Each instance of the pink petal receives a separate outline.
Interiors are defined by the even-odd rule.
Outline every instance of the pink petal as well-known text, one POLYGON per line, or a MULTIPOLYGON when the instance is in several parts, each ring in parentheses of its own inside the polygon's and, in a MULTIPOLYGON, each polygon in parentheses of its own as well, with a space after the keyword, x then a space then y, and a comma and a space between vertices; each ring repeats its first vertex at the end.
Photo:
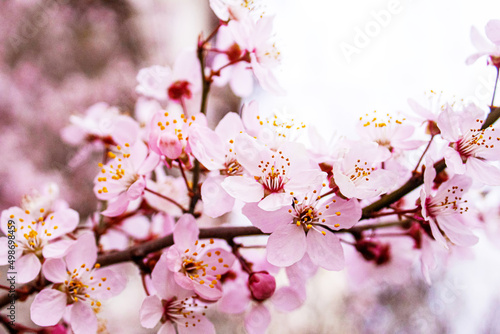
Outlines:
POLYGON ((234 146, 237 158, 239 163, 252 175, 261 175, 261 168, 258 167, 260 161, 271 161, 272 154, 270 150, 257 140, 246 133, 241 133, 236 137, 234 146))
POLYGON ((225 177, 221 175, 217 175, 213 176, 209 176, 203 183, 201 190, 202 199, 203 203, 203 212, 210 217, 216 218, 232 210, 234 205, 235 199, 228 194, 221 185, 225 177))
POLYGON ((66 294, 60 291, 52 289, 45 289, 38 293, 30 307, 31 319, 35 324, 42 326, 52 326, 58 323, 61 319, 65 311, 67 299, 66 294))
POLYGON ((282 267, 290 266, 300 260, 305 254, 307 245, 306 242, 306 237, 303 228, 294 224, 287 224, 276 229, 271 235, 268 240, 267 247, 267 259, 271 264, 282 267))
POLYGON ((223 296, 218 302, 218 307, 219 311, 230 314, 237 314, 241 313, 245 311, 250 301, 250 294, 247 288, 241 287, 237 287, 239 288, 234 288, 230 290, 225 290, 223 296))
POLYGON ((182 152, 183 147, 181 141, 173 133, 167 132, 163 132, 158 138, 157 144, 160 152, 168 158, 173 160, 178 158, 182 152))
POLYGON ((62 240, 54 242, 53 242, 49 244, 44 247, 42 253, 44 258, 48 259, 49 258, 61 258, 66 255, 66 254, 69 249, 76 241, 72 240, 62 240))
POLYGON ((215 334, 215 329, 212 323, 205 317, 199 314, 193 314, 190 318, 185 320, 183 318, 180 322, 178 329, 179 334, 215 334), (186 327, 185 322, 189 323, 186 327))
POLYGON ((448 248, 447 241, 439 230, 439 229, 436 223, 433 219, 430 219, 429 222, 431 229, 432 234, 435 240, 445 247, 447 250, 448 248))
POLYGON ((43 265, 42 272, 46 279, 54 283, 60 283, 65 281, 68 277, 66 269, 66 263, 61 259, 47 259, 43 265))
POLYGON ((459 220, 454 215, 444 216, 435 217, 440 227, 453 244, 466 247, 474 245, 479 241, 478 237, 473 234, 469 229, 463 226, 459 220))
POLYGON ((326 231, 326 235, 311 229, 307 235, 307 252, 313 263, 324 268, 324 269, 337 271, 343 269, 345 264, 343 249, 337 236, 329 231, 326 231))
POLYGON ((245 64, 238 64, 233 68, 233 72, 229 82, 230 87, 234 94, 240 97, 247 97, 253 92, 254 82, 253 76, 251 71, 247 67, 245 64))
POLYGON ((48 219, 46 219, 46 229, 53 229, 54 225, 58 228, 50 232, 53 235, 49 238, 52 239, 61 236, 67 233, 71 232, 75 229, 79 222, 79 214, 75 210, 69 209, 62 209, 50 214, 48 219))
POLYGON ((273 211, 278 210, 286 206, 288 207, 292 201, 292 196, 287 193, 273 193, 268 195, 258 203, 258 206, 262 209, 266 211, 273 211))
POLYGON ((173 233, 173 237, 175 245, 180 251, 184 251, 191 248, 195 247, 195 243, 198 239, 199 233, 199 229, 195 219, 192 215, 188 214, 184 214, 178 221, 176 225, 173 233))
POLYGON ((112 136, 116 143, 122 145, 126 143, 133 145, 136 141, 138 137, 140 127, 136 121, 130 117, 126 116, 119 116, 114 120, 110 131, 110 135, 112 136))
POLYGON ((78 237, 77 242, 70 248, 66 257, 66 261, 68 270, 72 271, 75 269, 80 269, 83 263, 89 269, 93 267, 96 261, 97 257, 97 247, 95 243, 95 238, 93 233, 85 233, 78 237))
POLYGON ((475 180, 479 181, 484 184, 492 186, 500 185, 500 170, 499 168, 484 161, 476 158, 471 157, 467 160, 466 164, 468 175, 475 180))
POLYGON ((271 319, 271 315, 268 309, 262 304, 258 304, 252 308, 245 318, 245 327, 248 333, 249 334, 260 334, 265 333, 270 323, 271 319))
POLYGON ((220 184, 228 194, 235 198, 243 201, 244 202, 256 202, 262 199, 264 195, 264 190, 261 184, 257 182, 252 178, 244 176, 229 176, 220 184))
POLYGON ((148 174, 149 173, 157 167, 160 161, 161 156, 152 151, 151 151, 147 157, 142 163, 139 168, 137 172, 137 174, 142 175, 148 174))
POLYGON ((145 298, 142 304, 140 311, 140 321, 142 326, 146 328, 153 328, 157 325, 161 318, 163 314, 164 310, 161 301, 157 296, 153 295, 154 296, 149 296, 145 298))
POLYGON ((282 287, 276 291, 271 299, 272 302, 278 311, 284 312, 288 312, 297 309, 304 303, 300 296, 294 288, 288 287, 282 287))
POLYGON ((130 186, 127 191, 127 196, 129 200, 134 200, 140 197, 143 193, 146 186, 146 182, 144 178, 145 177, 141 177, 138 179, 131 185, 130 186))
POLYGON ((105 216, 111 217, 115 217, 120 215, 126 211, 130 201, 126 192, 124 192, 121 194, 113 200, 108 202, 106 210, 102 211, 101 214, 105 216))
POLYGON ((231 253, 221 248, 213 248, 204 253, 203 254, 200 259, 207 265, 207 274, 214 276, 220 274, 224 274, 230 270, 235 260, 235 256, 231 253), (215 255, 218 253, 220 255, 215 255))
POLYGON ((323 212, 323 216, 327 217, 325 223, 334 229, 346 229, 351 227, 358 222, 361 217, 362 213, 358 200, 354 199, 348 200, 344 200, 340 198, 334 198, 335 202, 329 202, 329 208, 323 212))
POLYGON ((98 326, 97 322, 97 318, 95 313, 90 306, 82 302, 77 302, 71 307, 70 319, 71 327, 75 334, 96 334, 98 326))
POLYGON ((490 20, 487 24, 485 28, 485 32, 487 37, 496 45, 500 45, 500 20, 490 20))
POLYGON ((474 46, 478 51, 483 53, 483 55, 492 50, 492 46, 481 34, 475 27, 471 27, 471 41, 474 46))
POLYGON ((36 278, 41 269, 41 265, 40 261, 37 256, 33 253, 29 253, 18 258, 15 264, 17 272, 17 283, 26 283, 31 281, 36 278))
POLYGON ((220 121, 215 129, 215 133, 223 140, 227 140, 234 139, 241 133, 245 131, 242 121, 239 115, 233 112, 229 112, 220 121))
POLYGON ((215 285, 217 286, 211 285, 214 287, 209 287, 209 282, 205 282, 204 284, 200 284, 195 282, 194 285, 194 290, 198 295, 207 300, 214 301, 219 300, 222 296, 222 291, 221 291, 219 286, 215 285))
POLYGON ((253 225, 257 227, 265 233, 270 233, 274 232, 277 228, 291 222, 292 221, 292 217, 288 211, 289 208, 281 208, 280 210, 272 211, 267 211, 263 210, 259 207, 257 203, 248 203, 243 207, 242 212, 250 221, 253 225))
POLYGON ((228 152, 226 146, 230 144, 223 142, 215 132, 208 128, 195 125, 192 125, 189 138, 189 142, 192 153, 208 170, 217 170, 222 168, 225 162, 225 156, 228 152))
POLYGON ((167 300, 175 295, 177 286, 173 277, 173 273, 168 269, 167 264, 167 255, 168 254, 164 253, 156 264, 152 272, 151 276, 153 285, 155 288, 158 295, 163 299, 167 300))
MULTIPOLYGON (((426 158, 425 166, 426 166, 424 173, 424 189, 426 196, 430 195, 433 184, 433 182, 436 176, 436 171, 433 165, 434 163, 430 158, 426 158)), ((424 203, 426 202, 421 202, 424 203)))
POLYGON ((123 272, 123 268, 120 270, 118 266, 114 266, 110 268, 105 268, 99 269, 94 272, 93 277, 92 284, 89 284, 90 287, 96 289, 88 294, 95 296, 96 299, 103 300, 108 299, 121 293, 125 289, 127 281, 127 278, 123 272))
POLYGON ((445 149, 444 154, 445 161, 448 168, 453 172, 457 174, 464 174, 466 170, 466 167, 462 160, 462 159, 457 151, 450 147, 449 147, 445 149))
POLYGON ((167 321, 160 327, 157 334, 177 334, 176 330, 172 322, 168 321, 167 321))

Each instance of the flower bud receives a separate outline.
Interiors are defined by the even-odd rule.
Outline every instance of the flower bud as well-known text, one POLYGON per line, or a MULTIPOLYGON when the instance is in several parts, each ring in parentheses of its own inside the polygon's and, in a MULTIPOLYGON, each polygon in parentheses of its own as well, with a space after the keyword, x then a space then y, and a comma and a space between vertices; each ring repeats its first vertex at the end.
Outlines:
POLYGON ((390 261, 391 257, 390 244, 384 244, 380 242, 373 240, 368 240, 364 239, 357 241, 355 246, 356 250, 361 253, 365 260, 374 262, 378 265, 384 264, 390 261))
POLYGON ((258 301, 262 301, 268 299, 273 295, 276 288, 276 283, 275 278, 266 271, 259 272, 255 272, 250 275, 248 281, 249 288, 253 298, 258 301))

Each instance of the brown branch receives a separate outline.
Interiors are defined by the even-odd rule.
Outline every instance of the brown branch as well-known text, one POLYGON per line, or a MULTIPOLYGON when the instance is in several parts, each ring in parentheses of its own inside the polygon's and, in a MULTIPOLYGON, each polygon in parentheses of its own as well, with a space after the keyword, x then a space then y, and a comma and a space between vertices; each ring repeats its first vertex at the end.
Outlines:
MULTIPOLYGON (((156 252, 173 245, 173 235, 171 234, 162 238, 146 242, 136 246, 131 247, 125 250, 104 254, 98 257, 97 261, 102 267, 125 262, 136 261, 143 258, 149 254, 156 252)), ((226 227, 204 228, 200 229, 199 239, 215 238, 218 239, 231 240, 235 237, 257 235, 266 235, 254 226, 237 227, 226 227)), ((15 299, 19 299, 39 291, 51 283, 45 280, 38 284, 35 282, 28 283, 18 288, 15 299)), ((0 297, 0 309, 10 303, 10 299, 7 293, 0 297)))

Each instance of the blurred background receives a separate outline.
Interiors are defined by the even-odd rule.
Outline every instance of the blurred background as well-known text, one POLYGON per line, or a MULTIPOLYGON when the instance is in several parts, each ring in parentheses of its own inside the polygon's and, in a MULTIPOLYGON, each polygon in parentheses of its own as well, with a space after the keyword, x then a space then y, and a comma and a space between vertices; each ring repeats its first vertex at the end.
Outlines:
MULTIPOLYGON (((27 0, 17 1, 3 0, 0 6, 0 210, 19 204, 23 195, 50 182, 55 182, 61 187, 61 196, 84 217, 94 210, 96 202, 91 188, 99 153, 74 163, 78 150, 61 141, 60 132, 72 114, 83 114, 88 107, 100 101, 116 106, 123 112, 133 113, 137 97, 135 77, 139 69, 156 64, 171 66, 182 49, 196 47, 198 33, 209 33, 218 22, 204 0, 27 0)), ((276 15, 276 40, 283 57, 283 66, 278 74, 288 92, 287 96, 278 98, 257 90, 251 98, 261 99, 264 108, 283 108, 300 115, 326 136, 351 134, 359 116, 374 110, 409 113, 408 98, 412 98, 425 105, 435 97, 431 90, 478 104, 486 110, 491 99, 496 71, 482 59, 472 66, 465 66, 465 59, 476 51, 470 42, 470 29, 474 24, 482 34, 484 25, 500 13, 500 3, 491 0, 465 1, 400 0, 325 1, 271 0, 262 5, 267 13, 276 15)), ((491 227, 482 235, 480 243, 471 249, 454 255, 433 277, 433 285, 429 286, 422 280, 417 263, 412 263, 414 270, 403 274, 390 268, 358 268, 356 254, 346 254, 352 265, 341 273, 321 271, 308 283, 308 299, 301 309, 287 314, 274 312, 269 333, 500 333, 500 253, 498 248, 500 215, 497 194, 478 199, 480 205, 491 211, 491 227)), ((106 312, 108 333, 150 333, 139 326, 138 312, 143 296, 134 267, 125 265, 122 269, 131 272, 128 292, 116 298, 106 312)), ((221 113, 237 109, 241 101, 225 88, 214 89, 209 106, 212 119, 217 119, 221 113)), ((243 318, 213 313, 211 317, 219 333, 244 333, 243 318)), ((401 246, 400 253, 414 260, 413 248, 401 246)), ((29 318, 27 311, 18 321, 29 318)))

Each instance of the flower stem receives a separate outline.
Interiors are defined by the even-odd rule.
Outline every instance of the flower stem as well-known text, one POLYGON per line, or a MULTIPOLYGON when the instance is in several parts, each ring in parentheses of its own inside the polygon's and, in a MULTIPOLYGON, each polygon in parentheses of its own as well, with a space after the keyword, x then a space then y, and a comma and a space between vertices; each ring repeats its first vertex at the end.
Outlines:
POLYGON ((419 159, 413 171, 413 173, 417 173, 418 168, 423 158, 427 152, 430 147, 434 137, 436 136, 432 135, 425 149, 419 159))
POLYGON ((145 188, 145 191, 147 191, 170 202, 175 205, 180 209, 181 209, 183 213, 187 213, 188 211, 180 204, 174 200, 166 196, 151 189, 147 188, 145 188))

